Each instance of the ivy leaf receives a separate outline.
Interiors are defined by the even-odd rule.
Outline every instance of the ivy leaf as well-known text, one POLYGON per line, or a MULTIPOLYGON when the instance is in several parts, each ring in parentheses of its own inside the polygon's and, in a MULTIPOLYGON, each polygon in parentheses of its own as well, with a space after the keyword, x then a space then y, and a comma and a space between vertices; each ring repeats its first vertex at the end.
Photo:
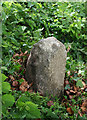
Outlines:
POLYGON ((24 32, 27 27, 25 26, 21 26, 21 27, 24 32))
POLYGON ((3 70, 7 71, 7 67, 3 66, 2 65, 1 70, 3 70))
POLYGON ((65 90, 70 89, 70 85, 68 83, 65 87, 65 90))
POLYGON ((82 88, 83 87, 82 80, 78 80, 76 84, 77 87, 81 87, 82 88))

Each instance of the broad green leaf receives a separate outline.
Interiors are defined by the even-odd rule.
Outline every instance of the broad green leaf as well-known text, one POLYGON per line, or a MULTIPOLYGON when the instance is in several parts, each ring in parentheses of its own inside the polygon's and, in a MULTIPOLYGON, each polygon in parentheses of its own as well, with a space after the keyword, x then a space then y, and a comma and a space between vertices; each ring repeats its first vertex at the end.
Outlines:
POLYGON ((14 95, 13 97, 11 94, 6 94, 2 96, 2 102, 5 107, 6 105, 6 108, 13 106, 13 105, 15 101, 14 95))
MULTIPOLYGON (((25 102, 26 106, 25 108, 29 113, 32 117, 33 118, 40 118, 40 111, 37 106, 37 105, 30 101, 26 101, 28 102, 25 102)), ((27 116, 28 118, 28 115, 27 116)))
POLYGON ((2 113, 5 114, 6 114, 7 110, 6 106, 4 105, 2 105, 2 113))
POLYGON ((17 105, 18 107, 20 102, 25 102, 30 100, 30 98, 25 95, 22 95, 18 98, 16 106, 17 105))
POLYGON ((16 107, 17 105, 20 109, 20 107, 24 107, 25 105, 25 103, 21 101, 17 101, 16 107))
POLYGON ((2 92, 4 93, 8 93, 9 92, 11 87, 9 83, 7 82, 3 82, 2 85, 2 92))
POLYGON ((7 77, 8 79, 8 77, 1 73, 0 74, 0 80, 1 78, 3 83, 6 79, 7 77))

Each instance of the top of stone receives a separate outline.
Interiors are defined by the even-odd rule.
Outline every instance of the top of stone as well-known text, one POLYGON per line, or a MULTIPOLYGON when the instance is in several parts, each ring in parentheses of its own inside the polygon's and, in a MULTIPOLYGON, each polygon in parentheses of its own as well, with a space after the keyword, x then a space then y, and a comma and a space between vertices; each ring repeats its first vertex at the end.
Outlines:
POLYGON ((62 43, 54 37, 47 37, 49 38, 42 39, 38 42, 35 44, 34 43, 34 47, 37 46, 38 46, 42 49, 46 50, 47 51, 51 51, 56 50, 61 47, 63 47, 65 50, 65 46, 62 44, 64 43, 62 43))

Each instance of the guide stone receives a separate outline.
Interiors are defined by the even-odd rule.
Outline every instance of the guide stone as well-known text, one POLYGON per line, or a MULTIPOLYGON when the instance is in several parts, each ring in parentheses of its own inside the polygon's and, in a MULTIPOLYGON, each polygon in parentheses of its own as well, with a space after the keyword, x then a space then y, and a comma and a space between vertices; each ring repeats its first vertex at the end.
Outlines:
POLYGON ((34 90, 39 92, 45 96, 48 94, 49 95, 54 95, 60 96, 64 91, 64 82, 65 70, 66 60, 67 52, 66 52, 64 44, 59 41, 54 37, 48 37, 48 38, 40 40, 38 43, 34 44, 33 48, 32 49, 29 57, 28 57, 26 69, 26 80, 30 83, 34 82, 33 83, 33 88, 34 90))

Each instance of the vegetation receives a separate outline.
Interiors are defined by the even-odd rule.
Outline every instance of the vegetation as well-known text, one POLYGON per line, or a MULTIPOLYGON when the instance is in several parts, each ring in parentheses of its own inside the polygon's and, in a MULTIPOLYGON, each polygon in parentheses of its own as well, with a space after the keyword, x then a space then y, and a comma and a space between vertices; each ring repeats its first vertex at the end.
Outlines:
POLYGON ((87 69, 86 65, 87 57, 87 47, 86 49, 87 31, 86 27, 87 25, 86 20, 87 18, 86 3, 82 3, 78 2, 77 3, 63 2, 52 2, 54 3, 46 2, 3 2, 2 7, 3 7, 2 14, 2 39, 3 37, 2 46, 2 56, 3 54, 2 61, 0 58, 0 64, 2 63, 0 74, 2 77, 2 120, 9 119, 15 120, 15 118, 22 119, 33 119, 31 118, 38 119, 49 120, 56 119, 65 120, 69 119, 73 120, 86 119, 87 115, 87 78, 86 80, 87 74, 87 69), (64 95, 62 100, 56 96, 55 97, 51 96, 44 97, 39 94, 32 91, 32 83, 28 85, 25 79, 26 61, 31 49, 33 45, 41 39, 49 37, 53 36, 65 44, 67 52, 67 56, 66 71, 64 87, 65 90, 64 95))

